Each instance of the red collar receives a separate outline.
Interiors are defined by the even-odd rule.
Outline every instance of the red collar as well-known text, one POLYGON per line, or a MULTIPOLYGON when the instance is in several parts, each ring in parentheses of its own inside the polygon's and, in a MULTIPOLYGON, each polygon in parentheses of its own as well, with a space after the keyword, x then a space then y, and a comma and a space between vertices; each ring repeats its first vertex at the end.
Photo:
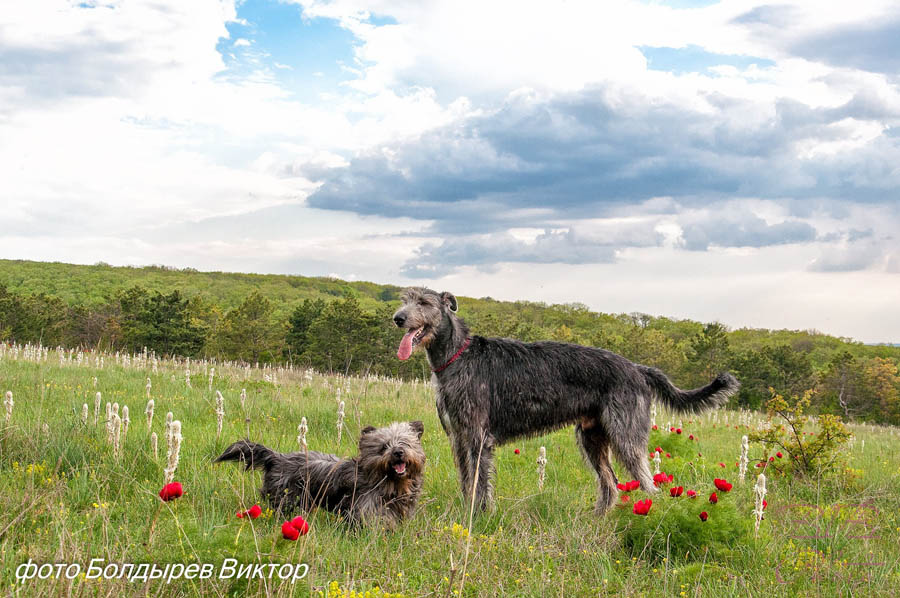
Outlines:
POLYGON ((446 363, 441 366, 437 368, 433 368, 432 370, 434 373, 438 373, 442 371, 452 364, 464 352, 471 342, 471 338, 467 338, 464 343, 461 347, 446 363))

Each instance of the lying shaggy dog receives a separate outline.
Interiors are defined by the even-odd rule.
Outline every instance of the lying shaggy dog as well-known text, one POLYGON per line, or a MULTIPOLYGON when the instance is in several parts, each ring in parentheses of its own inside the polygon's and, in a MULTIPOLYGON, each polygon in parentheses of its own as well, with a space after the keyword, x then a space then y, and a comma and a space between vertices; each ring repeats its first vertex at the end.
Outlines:
POLYGON ((262 493, 276 510, 286 514, 297 508, 307 512, 316 507, 323 507, 344 517, 353 524, 372 524, 378 519, 391 528, 413 512, 421 490, 425 459, 421 443, 424 427, 421 421, 393 423, 385 428, 366 427, 361 432, 358 457, 342 459, 334 455, 312 451, 288 453, 278 453, 260 444, 245 440, 238 441, 229 446, 215 461, 243 461, 247 470, 254 468, 264 470, 262 493))

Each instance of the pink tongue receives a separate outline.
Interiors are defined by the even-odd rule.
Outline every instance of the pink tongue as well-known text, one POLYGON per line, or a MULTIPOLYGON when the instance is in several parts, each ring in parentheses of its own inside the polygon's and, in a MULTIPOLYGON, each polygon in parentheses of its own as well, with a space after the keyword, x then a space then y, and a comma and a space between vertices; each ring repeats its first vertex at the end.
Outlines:
POLYGON ((412 340, 416 331, 410 331, 405 334, 402 339, 400 345, 398 349, 397 355, 400 360, 405 360, 409 358, 413 350, 412 345, 412 340))
POLYGON ((394 468, 396 472, 396 473, 400 474, 404 473, 406 468, 406 464, 404 463, 394 464, 394 468))

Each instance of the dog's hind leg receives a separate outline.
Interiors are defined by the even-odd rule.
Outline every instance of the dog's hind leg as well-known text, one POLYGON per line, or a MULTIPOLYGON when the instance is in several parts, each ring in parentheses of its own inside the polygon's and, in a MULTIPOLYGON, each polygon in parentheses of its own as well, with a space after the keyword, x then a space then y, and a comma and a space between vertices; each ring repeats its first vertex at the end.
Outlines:
POLYGON ((596 506, 596 511, 601 514, 615 505, 618 495, 616 485, 618 481, 609 460, 609 454, 611 442, 607 432, 599 422, 594 421, 590 427, 585 427, 581 422, 576 426, 575 433, 576 441, 584 457, 595 471, 598 481, 598 496, 596 506))
POLYGON ((647 457, 650 424, 648 415, 639 409, 630 413, 628 417, 623 417, 615 421, 603 421, 610 436, 613 452, 628 472, 641 483, 641 489, 650 494, 656 493, 658 490, 654 484, 647 457))

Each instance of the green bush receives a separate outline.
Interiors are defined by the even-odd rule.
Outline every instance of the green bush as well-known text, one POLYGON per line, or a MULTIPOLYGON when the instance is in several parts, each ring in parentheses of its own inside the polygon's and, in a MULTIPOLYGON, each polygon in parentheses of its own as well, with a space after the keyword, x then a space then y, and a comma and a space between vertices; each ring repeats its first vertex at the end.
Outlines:
POLYGON ((737 509, 735 492, 717 492, 718 501, 715 505, 708 501, 713 489, 699 489, 697 498, 687 498, 687 488, 681 497, 670 497, 668 485, 654 498, 648 515, 633 514, 633 503, 645 496, 640 492, 632 493, 627 501, 615 507, 611 516, 614 520, 617 534, 621 540, 624 548, 632 556, 640 559, 659 560, 663 558, 679 558, 687 561, 704 559, 704 553, 709 552, 708 558, 727 556, 735 547, 745 544, 752 538, 753 530, 752 518, 749 512, 743 514, 737 509), (706 511, 708 516, 706 521, 701 520, 700 513, 706 511))
POLYGON ((791 405, 780 395, 772 391, 772 397, 767 403, 767 410, 769 417, 768 427, 758 432, 749 435, 749 441, 762 443, 768 451, 779 451, 784 458, 774 460, 767 464, 766 473, 773 471, 782 474, 796 474, 814 477, 836 473, 845 469, 846 456, 841 450, 851 436, 839 416, 828 414, 821 414, 815 419, 819 430, 807 438, 805 429, 810 420, 803 412, 809 408, 812 391, 808 391, 801 397, 793 396, 791 405))

